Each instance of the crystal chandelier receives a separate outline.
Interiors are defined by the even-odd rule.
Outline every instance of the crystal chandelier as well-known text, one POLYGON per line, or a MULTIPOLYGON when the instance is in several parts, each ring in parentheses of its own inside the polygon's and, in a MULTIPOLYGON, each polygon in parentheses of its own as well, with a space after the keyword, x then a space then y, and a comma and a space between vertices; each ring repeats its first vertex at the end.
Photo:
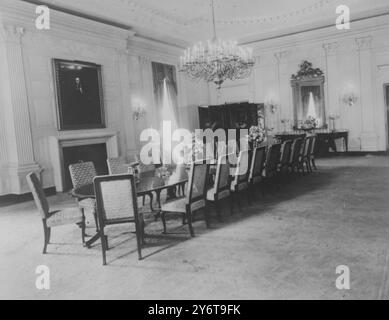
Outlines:
POLYGON ((223 41, 217 38, 216 31, 214 0, 211 0, 212 10, 213 34, 213 38, 205 44, 201 42, 186 50, 184 56, 180 57, 179 71, 187 73, 190 78, 215 83, 219 90, 223 82, 228 79, 234 81, 234 80, 247 78, 250 74, 255 63, 252 49, 238 46, 236 41, 223 41))

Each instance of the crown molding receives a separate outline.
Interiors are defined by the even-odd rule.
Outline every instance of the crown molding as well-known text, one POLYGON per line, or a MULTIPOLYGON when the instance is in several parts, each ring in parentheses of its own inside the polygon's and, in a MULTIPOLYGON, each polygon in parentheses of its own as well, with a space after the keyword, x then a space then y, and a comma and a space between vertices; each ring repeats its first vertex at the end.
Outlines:
POLYGON ((101 44, 105 46, 116 48, 121 46, 125 47, 127 38, 135 36, 135 32, 131 30, 126 30, 116 27, 85 19, 54 10, 50 10, 50 30, 37 30, 35 26, 35 21, 37 16, 35 13, 35 5, 27 2, 11 0, 2 0, 0 3, 0 22, 3 26, 10 25, 17 25, 26 30, 26 33, 45 34, 49 36, 59 36, 64 38, 81 40, 87 42, 92 42, 95 44, 101 44))
POLYGON ((181 48, 176 47, 172 46, 166 44, 136 36, 135 36, 128 39, 127 44, 127 50, 128 54, 138 56, 147 57, 152 61, 168 63, 176 65, 178 61, 179 56, 183 53, 181 48))
POLYGON ((337 30, 335 25, 310 30, 303 32, 299 32, 277 36, 262 40, 251 42, 250 46, 254 49, 254 53, 258 55, 265 53, 272 53, 275 49, 282 50, 309 43, 331 43, 335 42, 342 43, 344 39, 348 39, 352 37, 356 38, 361 37, 368 36, 373 32, 384 30, 389 32, 389 14, 385 14, 385 15, 374 17, 353 22, 350 30, 337 30))
POLYGON ((357 47, 358 51, 367 50, 369 50, 371 47, 372 42, 373 38, 372 36, 368 35, 369 36, 360 37, 355 39, 355 40, 357 47))
POLYGON ((51 24, 50 25, 50 30, 37 30, 35 26, 35 21, 36 17, 35 10, 36 5, 28 2, 11 0, 2 0, 0 4, 0 38, 9 38, 10 31, 6 33, 8 26, 16 26, 23 29, 28 34, 57 37, 74 40, 101 46, 113 48, 118 52, 130 54, 148 56, 152 57, 154 61, 167 61, 176 63, 178 58, 182 53, 183 48, 159 41, 142 37, 138 35, 133 31, 95 21, 55 10, 50 11, 51 24))
POLYGON ((329 43, 324 43, 323 46, 322 46, 327 56, 334 55, 337 53, 337 50, 339 46, 338 42, 327 42, 329 43))

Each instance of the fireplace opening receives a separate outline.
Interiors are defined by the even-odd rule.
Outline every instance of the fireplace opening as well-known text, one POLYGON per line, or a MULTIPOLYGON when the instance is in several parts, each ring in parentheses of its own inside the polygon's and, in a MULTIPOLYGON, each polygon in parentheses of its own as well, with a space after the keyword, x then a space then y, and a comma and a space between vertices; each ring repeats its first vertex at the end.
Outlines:
POLYGON ((70 164, 74 164, 80 162, 88 162, 90 161, 94 163, 96 170, 98 175, 108 175, 108 169, 106 161, 107 157, 106 143, 101 144, 95 144, 78 146, 66 147, 62 148, 63 152, 64 174, 65 178, 64 185, 64 191, 68 191, 72 189, 72 183, 68 167, 70 164))

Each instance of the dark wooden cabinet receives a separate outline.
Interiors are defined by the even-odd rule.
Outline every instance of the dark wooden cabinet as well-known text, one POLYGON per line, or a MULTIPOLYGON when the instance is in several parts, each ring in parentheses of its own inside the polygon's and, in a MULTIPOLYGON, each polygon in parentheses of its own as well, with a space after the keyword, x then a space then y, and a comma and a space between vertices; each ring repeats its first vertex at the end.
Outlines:
POLYGON ((237 103, 233 104, 228 104, 205 107, 199 107, 199 120, 201 129, 209 129, 216 130, 221 128, 226 130, 231 129, 248 129, 254 125, 258 125, 259 121, 263 120, 263 127, 264 125, 264 105, 257 103, 237 103))

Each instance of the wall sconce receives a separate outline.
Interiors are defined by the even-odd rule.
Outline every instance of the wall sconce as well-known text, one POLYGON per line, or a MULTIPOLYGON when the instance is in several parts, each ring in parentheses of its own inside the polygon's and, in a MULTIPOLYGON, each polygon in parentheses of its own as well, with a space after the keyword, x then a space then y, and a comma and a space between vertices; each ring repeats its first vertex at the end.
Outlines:
POLYGON ((358 99, 358 97, 352 93, 348 94, 345 94, 342 99, 343 103, 351 107, 352 106, 353 106, 357 103, 358 99))
POLYGON ((272 114, 275 114, 278 108, 278 105, 274 102, 272 101, 274 100, 271 100, 265 103, 265 107, 269 109, 272 114))
POLYGON ((133 112, 133 118, 137 121, 141 118, 142 118, 146 115, 146 111, 144 107, 138 106, 133 112))

